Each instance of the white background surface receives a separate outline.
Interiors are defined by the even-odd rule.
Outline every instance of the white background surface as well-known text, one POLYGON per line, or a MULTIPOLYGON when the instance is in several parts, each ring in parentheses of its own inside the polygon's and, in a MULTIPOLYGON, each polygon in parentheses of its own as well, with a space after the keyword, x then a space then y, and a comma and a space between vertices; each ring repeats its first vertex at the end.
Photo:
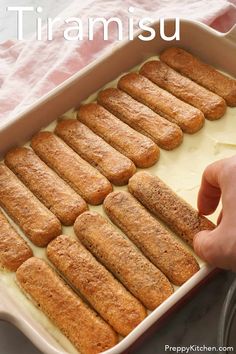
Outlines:
MULTIPOLYGON (((232 280, 234 275, 224 272, 207 285, 199 292, 198 296, 189 301, 185 306, 169 319, 163 327, 143 343, 139 348, 134 351, 135 354, 164 354, 164 346, 167 344, 175 346, 196 344, 201 345, 216 345, 217 332, 217 328, 220 310, 228 287, 232 280)), ((2 41, 7 39, 16 38, 16 14, 5 11, 7 6, 42 6, 43 10, 42 17, 44 18, 56 16, 69 3, 64 0, 41 0, 37 1, 33 0, 0 0, 0 40, 2 41)), ((0 321, 0 354, 39 354, 38 350, 34 348, 30 342, 16 329, 10 324, 0 321)), ((25 15, 24 30, 28 35, 35 31, 35 17, 25 15)), ((234 337, 234 343, 236 344, 234 337)))

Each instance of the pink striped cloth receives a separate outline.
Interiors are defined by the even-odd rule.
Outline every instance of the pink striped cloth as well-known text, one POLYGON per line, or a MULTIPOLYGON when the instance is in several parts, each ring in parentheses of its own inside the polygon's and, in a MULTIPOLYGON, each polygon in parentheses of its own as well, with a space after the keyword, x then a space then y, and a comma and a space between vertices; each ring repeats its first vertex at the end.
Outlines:
MULTIPOLYGON (((12 116, 23 111, 27 106, 31 104, 102 54, 107 47, 112 49, 112 45, 117 39, 117 32, 115 27, 110 30, 108 42, 103 40, 103 28, 99 26, 95 27, 94 40, 89 42, 85 32, 83 41, 68 41, 63 38, 63 23, 58 23, 54 28, 52 41, 43 40, 38 42, 35 38, 22 41, 16 41, 8 40, 0 44, 0 123, 12 116)), ((70 17, 79 17, 85 24, 89 17, 97 18, 101 16, 107 18, 118 17, 125 23, 128 17, 128 9, 131 5, 135 10, 133 16, 135 22, 142 18, 149 17, 155 20, 161 17, 176 17, 194 19, 205 23, 220 31, 227 32, 236 22, 236 0, 158 0, 154 1, 146 0, 90 0, 78 1, 74 0, 58 17, 64 19, 70 17)))

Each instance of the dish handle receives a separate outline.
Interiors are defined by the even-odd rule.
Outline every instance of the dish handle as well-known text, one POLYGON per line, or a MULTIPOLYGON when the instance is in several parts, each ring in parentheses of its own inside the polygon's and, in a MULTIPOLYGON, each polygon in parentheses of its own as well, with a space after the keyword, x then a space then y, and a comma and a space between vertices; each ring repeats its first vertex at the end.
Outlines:
POLYGON ((227 32, 224 35, 224 37, 228 40, 232 41, 235 45, 236 43, 236 24, 234 24, 232 28, 227 32))
POLYGON ((7 296, 6 298, 4 288, 1 283, 0 286, 0 320, 6 320, 9 316, 10 313, 9 306, 7 299, 7 296))
POLYGON ((66 354, 66 353, 59 344, 48 332, 42 325, 37 322, 33 321, 30 316, 26 313, 12 297, 12 294, 8 293, 8 289, 0 281, 0 320, 3 320, 9 322, 19 329, 25 336, 29 338, 34 345, 43 353, 58 354, 66 354))

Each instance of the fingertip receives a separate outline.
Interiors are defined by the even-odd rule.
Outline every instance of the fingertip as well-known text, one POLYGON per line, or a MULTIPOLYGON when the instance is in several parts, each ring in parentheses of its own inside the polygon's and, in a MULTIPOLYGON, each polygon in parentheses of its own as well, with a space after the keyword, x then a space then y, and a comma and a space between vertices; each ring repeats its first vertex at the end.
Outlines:
POLYGON ((207 196, 205 195, 205 191, 202 191, 201 188, 198 195, 198 199, 197 204, 198 210, 201 215, 208 215, 212 214, 215 210, 216 209, 215 204, 216 203, 212 204, 212 200, 207 196))
POLYGON ((213 163, 206 167, 203 173, 202 177, 201 184, 198 195, 198 209, 201 214, 205 215, 209 215, 213 213, 216 209, 219 203, 221 196, 221 189, 219 181, 219 177, 221 169, 222 164, 221 160, 220 160, 213 163))
POLYGON ((223 217, 223 211, 222 209, 217 219, 217 224, 218 226, 221 222, 223 217))
POLYGON ((219 203, 221 195, 221 193, 220 189, 211 185, 204 179, 203 178, 201 185, 198 195, 197 205, 198 207, 199 213, 203 215, 209 215, 213 213, 216 209, 219 203))
POLYGON ((207 230, 199 232, 200 233, 196 234, 193 240, 193 245, 195 253, 204 261, 214 266, 219 266, 219 265, 224 263, 224 256, 221 250, 219 239, 218 240, 216 229, 210 231, 207 230))
POLYGON ((198 233, 194 236, 193 243, 193 247, 195 252, 200 258, 204 259, 204 240, 206 236, 209 232, 205 231, 202 231, 198 233))

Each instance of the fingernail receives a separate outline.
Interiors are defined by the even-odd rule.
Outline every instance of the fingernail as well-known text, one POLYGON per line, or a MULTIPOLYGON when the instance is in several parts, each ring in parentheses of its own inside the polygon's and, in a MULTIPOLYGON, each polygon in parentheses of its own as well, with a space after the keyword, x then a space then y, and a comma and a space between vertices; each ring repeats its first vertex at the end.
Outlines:
POLYGON ((201 234, 199 233, 195 235, 193 241, 193 247, 196 254, 201 257, 202 255, 202 243, 201 234))

